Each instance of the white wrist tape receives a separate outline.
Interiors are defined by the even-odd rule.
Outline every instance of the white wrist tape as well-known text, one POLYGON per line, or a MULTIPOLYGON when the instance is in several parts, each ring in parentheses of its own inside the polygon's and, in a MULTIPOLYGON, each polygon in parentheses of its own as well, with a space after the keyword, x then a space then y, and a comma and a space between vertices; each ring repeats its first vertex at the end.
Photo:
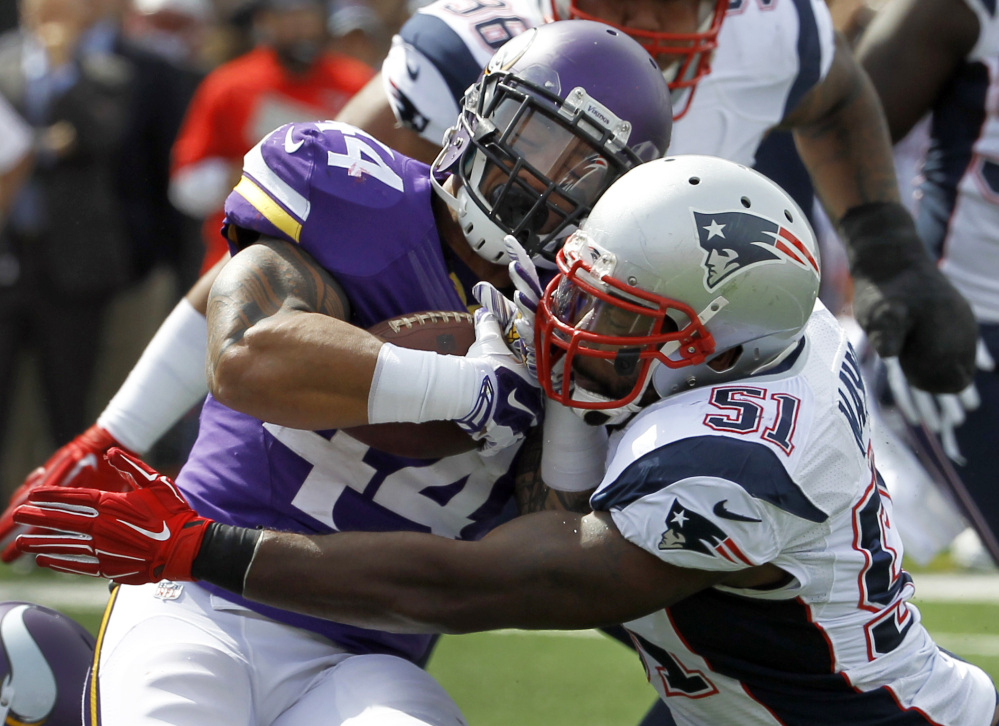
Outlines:
POLYGON ((370 424, 393 422, 423 422, 435 420, 456 420, 469 414, 477 398, 481 376, 476 367, 463 357, 402 348, 386 342, 380 349, 368 397, 368 420, 370 424))
POLYGON ((98 418, 97 423, 122 444, 137 454, 143 454, 190 409, 205 398, 208 389, 206 375, 207 329, 206 319, 186 299, 182 299, 158 329, 121 387, 98 418))
POLYGON ((542 479, 549 488, 560 491, 579 492, 595 488, 603 477, 608 446, 608 434, 605 426, 589 426, 569 408, 549 399, 546 403, 543 427, 544 441, 541 465, 542 479))

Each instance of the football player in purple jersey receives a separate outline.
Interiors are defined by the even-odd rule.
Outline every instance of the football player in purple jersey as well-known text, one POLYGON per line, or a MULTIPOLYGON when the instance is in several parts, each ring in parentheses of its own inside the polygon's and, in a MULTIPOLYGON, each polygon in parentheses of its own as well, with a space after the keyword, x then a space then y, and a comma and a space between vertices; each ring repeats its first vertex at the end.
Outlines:
MULTIPOLYGON (((469 312, 477 283, 509 284, 506 263, 497 264, 494 252, 508 234, 539 250, 570 234, 603 191, 628 169, 663 156, 669 143, 672 113, 668 86, 650 56, 630 37, 604 24, 576 20, 531 30, 501 48, 468 94, 448 148, 432 166, 399 154, 360 129, 334 121, 287 124, 268 135, 245 156, 242 179, 226 201, 226 234, 234 254, 212 286, 208 307, 208 375, 211 391, 202 409, 198 438, 175 486, 206 517, 229 524, 239 540, 243 526, 315 534, 339 531, 411 531, 464 540, 478 539, 497 523, 513 493, 513 469, 522 436, 539 422, 544 402, 536 378, 509 350, 502 329, 487 309, 476 313, 476 340, 465 356, 443 355, 386 344, 366 330, 383 320, 426 310, 469 312), (465 453, 438 458, 407 458, 370 448, 341 429, 366 424, 453 420, 480 445, 465 453)), ((129 564, 119 571, 97 653, 86 709, 88 724, 143 724, 453 724, 465 722, 455 704, 420 666, 433 636, 362 628, 256 603, 213 583, 172 583, 172 569, 158 570, 157 583, 139 586, 129 564)), ((155 541, 196 532, 139 528, 155 541)))
POLYGON ((742 165, 690 154, 638 165, 613 184, 557 254, 558 274, 541 294, 537 311, 537 371, 546 394, 572 411, 632 416, 616 433, 588 514, 548 511, 519 516, 472 543, 415 532, 345 532, 319 536, 241 528, 207 520, 189 507, 171 480, 119 450, 109 460, 136 489, 126 493, 52 487, 36 490, 14 516, 24 524, 51 528, 47 534, 19 536, 17 545, 54 569, 140 582, 155 580, 161 570, 180 580, 216 583, 255 601, 396 632, 467 632, 509 627, 578 629, 624 621, 652 685, 681 725, 756 726, 996 726, 999 722, 996 685, 983 670, 937 647, 910 601, 917 585, 902 566, 903 546, 893 523, 892 503, 872 455, 870 409, 857 355, 837 321, 817 300, 820 266, 817 242, 802 210, 774 182, 742 165))

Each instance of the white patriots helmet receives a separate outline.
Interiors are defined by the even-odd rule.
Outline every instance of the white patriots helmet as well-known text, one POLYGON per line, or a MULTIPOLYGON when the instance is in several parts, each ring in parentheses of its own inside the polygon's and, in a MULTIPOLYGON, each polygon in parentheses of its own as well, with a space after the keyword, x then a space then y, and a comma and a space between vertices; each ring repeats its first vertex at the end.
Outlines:
POLYGON ((599 196, 628 169, 666 154, 673 126, 669 88, 652 58, 631 38, 608 25, 580 20, 547 24, 528 30, 510 41, 495 54, 477 82, 467 90, 457 125, 448 131, 442 151, 432 166, 433 188, 455 212, 465 238, 476 253, 492 263, 506 264, 509 260, 503 240, 508 234, 517 238, 529 253, 553 260, 558 247, 583 219, 599 196), (442 185, 449 174, 457 179, 454 195, 442 185))
POLYGON ((566 242, 557 259, 559 271, 546 290, 537 313, 538 370, 543 389, 552 398, 583 413, 597 409, 615 423, 638 411, 650 383, 661 398, 691 388, 748 376, 773 367, 794 350, 817 299, 820 271, 817 240, 803 212, 786 192, 761 174, 742 165, 715 157, 691 155, 665 158, 630 170, 604 194, 580 229, 566 242), (612 366, 619 387, 612 394, 580 385, 580 370, 592 365, 612 366))
MULTIPOLYGON (((627 23, 627 15, 622 13, 623 22, 616 22, 611 18, 601 17, 580 9, 578 0, 540 0, 542 12, 548 20, 584 19, 602 22, 622 30, 641 44, 659 64, 671 89, 674 115, 674 119, 680 118, 688 111, 697 83, 709 73, 721 26, 729 6, 729 0, 699 0, 698 26, 695 32, 670 32, 664 29, 650 30, 647 26, 639 27, 627 23)), ((658 0, 664 6, 672 0, 658 0)))
POLYGON ((81 625, 62 613, 33 603, 11 601, 0 603, 0 724, 42 726, 79 726, 82 721, 83 695, 88 673, 93 659, 95 643, 94 637, 81 625))

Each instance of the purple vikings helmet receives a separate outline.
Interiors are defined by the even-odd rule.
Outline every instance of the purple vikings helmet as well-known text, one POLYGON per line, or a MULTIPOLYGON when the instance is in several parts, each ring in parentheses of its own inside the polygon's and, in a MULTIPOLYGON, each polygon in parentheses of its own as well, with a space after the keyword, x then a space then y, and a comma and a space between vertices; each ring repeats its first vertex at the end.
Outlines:
POLYGON ((79 726, 82 720, 83 693, 88 672, 93 658, 95 641, 92 635, 74 620, 58 612, 36 604, 21 602, 0 602, 0 724, 24 726, 79 726))
POLYGON ((671 135, 672 115, 669 87, 655 61, 636 41, 612 26, 590 21, 574 20, 543 25, 524 32, 498 49, 478 81, 466 91, 457 125, 447 132, 442 152, 433 165, 434 188, 457 214, 459 223, 471 247, 486 260, 500 264, 508 261, 502 238, 512 233, 531 254, 553 259, 561 243, 574 230, 606 188, 629 168, 665 155, 671 135), (454 195, 443 188, 444 171, 456 174, 459 185, 454 195))

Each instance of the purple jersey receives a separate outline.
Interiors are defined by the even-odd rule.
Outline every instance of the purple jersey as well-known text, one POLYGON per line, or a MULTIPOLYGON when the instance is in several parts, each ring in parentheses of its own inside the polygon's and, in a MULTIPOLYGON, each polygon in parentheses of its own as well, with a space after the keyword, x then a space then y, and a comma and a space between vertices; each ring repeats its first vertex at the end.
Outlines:
MULTIPOLYGON (((431 208, 432 193, 428 166, 396 153, 354 127, 332 122, 288 124, 271 133, 245 156, 243 178, 226 201, 227 224, 298 243, 338 280, 350 301, 352 322, 362 328, 400 314, 431 310, 465 310, 473 275, 456 260, 445 257, 431 208)), ((474 452, 436 460, 410 460, 370 449, 341 431, 305 431, 268 424, 227 408, 209 396, 202 411, 198 438, 177 482, 198 513, 228 524, 310 533, 350 530, 428 532, 459 539, 477 539, 493 525, 512 493, 511 465, 516 449, 485 458, 474 452)), ((278 620, 319 632, 356 652, 387 652, 418 660, 429 645, 429 636, 396 635, 350 627, 262 606, 216 589, 216 593, 278 620)))

